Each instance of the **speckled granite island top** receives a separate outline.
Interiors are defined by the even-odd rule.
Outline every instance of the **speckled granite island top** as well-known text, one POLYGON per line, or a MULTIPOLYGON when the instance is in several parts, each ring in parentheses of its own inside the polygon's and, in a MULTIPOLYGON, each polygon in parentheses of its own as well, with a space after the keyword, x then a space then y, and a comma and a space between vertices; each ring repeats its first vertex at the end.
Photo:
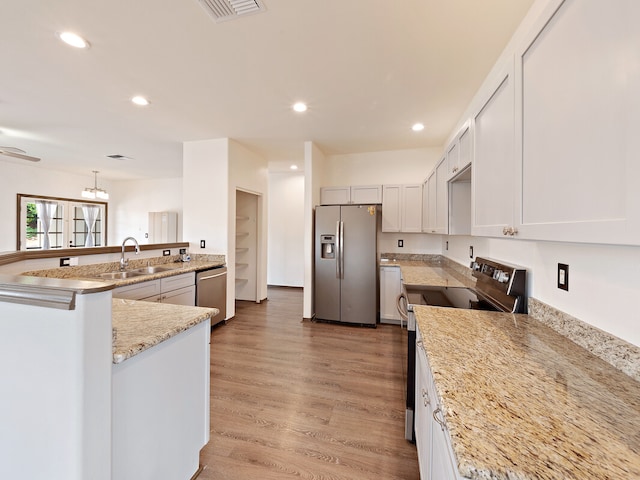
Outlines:
POLYGON ((468 479, 640 479, 640 383, 626 375, 536 320, 525 315, 432 307, 415 306, 417 325, 421 332, 461 475, 468 479))
POLYGON ((120 363, 204 321, 218 314, 219 310, 215 308, 196 307, 120 299, 112 299, 112 323, 114 331, 113 363, 120 363))

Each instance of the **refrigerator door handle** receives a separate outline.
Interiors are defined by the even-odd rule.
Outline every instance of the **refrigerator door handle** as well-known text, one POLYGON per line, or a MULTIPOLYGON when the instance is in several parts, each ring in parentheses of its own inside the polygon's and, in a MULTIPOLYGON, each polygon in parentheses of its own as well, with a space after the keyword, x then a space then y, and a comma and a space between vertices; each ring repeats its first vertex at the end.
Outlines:
POLYGON ((338 278, 344 279, 344 222, 340 221, 339 224, 340 228, 339 243, 339 251, 340 271, 340 277, 338 278))
POLYGON ((340 273, 340 253, 341 249, 340 240, 340 223, 339 219, 336 223, 336 237, 335 235, 336 243, 336 250, 335 254, 336 268, 336 278, 341 278, 340 273))

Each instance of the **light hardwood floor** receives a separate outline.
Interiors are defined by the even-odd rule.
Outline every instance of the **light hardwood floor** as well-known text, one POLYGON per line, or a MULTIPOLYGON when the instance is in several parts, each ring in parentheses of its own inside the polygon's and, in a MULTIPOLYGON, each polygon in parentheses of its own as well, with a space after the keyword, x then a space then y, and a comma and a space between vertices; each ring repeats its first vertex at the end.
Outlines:
POLYGON ((211 436, 209 444, 202 450, 201 459, 204 469, 197 480, 248 479, 419 479, 415 446, 404 440, 404 358, 406 347, 406 331, 396 326, 381 325, 376 329, 302 321, 302 292, 298 289, 269 287, 267 302, 237 302, 235 318, 227 324, 213 329, 211 341, 211 436))

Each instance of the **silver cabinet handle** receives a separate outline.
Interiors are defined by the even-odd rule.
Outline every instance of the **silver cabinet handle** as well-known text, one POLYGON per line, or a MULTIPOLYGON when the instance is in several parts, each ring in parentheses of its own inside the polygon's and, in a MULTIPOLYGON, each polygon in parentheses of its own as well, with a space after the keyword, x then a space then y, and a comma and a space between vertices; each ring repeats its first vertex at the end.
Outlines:
POLYGON ((439 406, 434 410, 432 415, 434 420, 440 425, 442 430, 444 431, 445 430, 445 426, 444 422, 439 419, 437 415, 438 413, 442 412, 441 408, 439 406))
POLYGON ((339 219, 336 223, 336 235, 335 237, 336 247, 335 247, 337 251, 335 252, 336 266, 336 278, 341 278, 340 271, 340 222, 339 219))
POLYGON ((423 387, 421 391, 421 392, 423 399, 424 406, 426 407, 430 404, 430 400, 428 394, 428 393, 423 387))

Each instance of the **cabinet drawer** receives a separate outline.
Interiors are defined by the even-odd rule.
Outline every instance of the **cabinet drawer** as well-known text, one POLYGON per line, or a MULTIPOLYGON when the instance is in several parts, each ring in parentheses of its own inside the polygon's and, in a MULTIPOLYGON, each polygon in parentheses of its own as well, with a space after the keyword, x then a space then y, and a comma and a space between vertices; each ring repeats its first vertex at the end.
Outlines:
POLYGON ((120 298, 136 300, 145 299, 160 294, 160 280, 154 280, 152 281, 147 281, 125 286, 114 288, 112 296, 115 298, 120 298))
POLYGON ((160 279, 160 290, 164 293, 173 290, 195 285, 195 272, 190 272, 182 274, 173 276, 160 279))
POLYGON ((161 294, 161 302, 164 303, 174 304, 178 305, 195 306, 195 285, 190 286, 186 287, 161 294))

